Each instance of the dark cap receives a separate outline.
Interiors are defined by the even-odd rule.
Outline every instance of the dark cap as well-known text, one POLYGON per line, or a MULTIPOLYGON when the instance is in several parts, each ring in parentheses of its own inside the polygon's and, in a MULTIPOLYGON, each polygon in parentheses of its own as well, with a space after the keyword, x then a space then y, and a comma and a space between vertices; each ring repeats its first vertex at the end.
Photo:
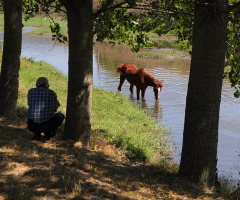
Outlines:
POLYGON ((49 86, 48 81, 48 79, 44 77, 39 77, 37 80, 36 85, 37 87, 41 86, 48 87, 49 86))

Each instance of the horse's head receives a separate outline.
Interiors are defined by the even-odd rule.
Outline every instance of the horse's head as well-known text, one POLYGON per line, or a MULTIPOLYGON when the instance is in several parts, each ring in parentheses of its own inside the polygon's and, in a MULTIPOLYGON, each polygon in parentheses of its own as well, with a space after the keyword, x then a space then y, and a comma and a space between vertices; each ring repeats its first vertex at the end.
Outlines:
POLYGON ((160 93, 163 86, 162 81, 158 81, 156 78, 154 81, 154 86, 153 91, 155 95, 155 99, 158 100, 159 98, 160 93))
POLYGON ((122 74, 126 73, 127 69, 127 68, 126 64, 123 64, 119 65, 116 72, 120 72, 118 73, 122 74))
POLYGON ((121 74, 122 73, 122 69, 124 65, 125 64, 120 64, 117 69, 116 72, 119 72, 121 74))

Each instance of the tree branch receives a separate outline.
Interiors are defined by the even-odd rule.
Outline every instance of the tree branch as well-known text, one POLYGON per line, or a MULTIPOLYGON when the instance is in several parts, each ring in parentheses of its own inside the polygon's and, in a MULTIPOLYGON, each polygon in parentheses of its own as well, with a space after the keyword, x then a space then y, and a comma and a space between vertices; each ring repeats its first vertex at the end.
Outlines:
POLYGON ((193 16, 194 14, 190 12, 188 12, 181 7, 175 6, 167 7, 167 9, 165 5, 159 5, 155 4, 156 2, 149 3, 147 2, 143 4, 138 4, 135 6, 123 6, 127 4, 128 3, 124 1, 120 3, 110 7, 112 0, 107 4, 107 5, 102 8, 100 8, 97 12, 93 14, 95 20, 101 13, 102 13, 107 11, 119 8, 131 9, 147 11, 151 11, 155 13, 160 13, 164 15, 174 15, 179 14, 193 16))
POLYGON ((97 12, 93 14, 93 17, 96 19, 99 15, 100 17, 100 14, 109 10, 112 10, 118 8, 124 8, 122 7, 125 3, 126 5, 126 2, 123 2, 114 6, 110 6, 110 3, 105 6, 97 11, 97 12), (108 5, 111 7, 106 6, 108 5))
POLYGON ((230 4, 229 7, 229 11, 232 11, 240 8, 240 2, 237 3, 233 4, 230 4))

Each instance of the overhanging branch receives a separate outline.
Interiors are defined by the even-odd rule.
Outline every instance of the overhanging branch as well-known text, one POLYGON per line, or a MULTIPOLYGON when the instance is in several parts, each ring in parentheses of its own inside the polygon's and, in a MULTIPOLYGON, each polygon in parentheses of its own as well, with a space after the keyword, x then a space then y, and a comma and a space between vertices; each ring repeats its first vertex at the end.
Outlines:
POLYGON ((230 12, 233 11, 237 10, 235 11, 239 10, 240 6, 240 2, 234 4, 230 4, 229 6, 229 10, 230 12))
POLYGON ((116 9, 120 9, 122 8, 127 9, 140 10, 148 12, 157 13, 164 15, 183 15, 194 16, 193 12, 190 12, 181 7, 177 6, 172 6, 167 8, 163 5, 154 5, 154 9, 152 6, 153 5, 148 3, 144 4, 138 4, 135 6, 128 6, 127 2, 123 2, 109 7, 104 6, 106 7, 100 9, 95 13, 94 14, 94 19, 95 19, 101 15, 101 13, 116 9))

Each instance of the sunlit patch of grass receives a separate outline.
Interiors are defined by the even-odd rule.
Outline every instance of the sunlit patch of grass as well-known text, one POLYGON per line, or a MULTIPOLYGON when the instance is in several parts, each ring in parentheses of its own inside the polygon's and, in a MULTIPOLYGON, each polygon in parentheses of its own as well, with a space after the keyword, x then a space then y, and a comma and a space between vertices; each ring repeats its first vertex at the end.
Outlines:
POLYGON ((150 162, 162 161, 171 158, 171 148, 167 144, 171 139, 169 130, 168 130, 162 125, 157 124, 151 116, 139 107, 133 103, 120 93, 107 92, 99 89, 94 89, 93 96, 93 126, 94 134, 99 134, 113 142, 118 146, 128 151, 130 157, 132 156, 138 158, 147 160, 150 162))
POLYGON ((141 51, 137 53, 137 57, 147 58, 160 59, 172 59, 177 58, 181 59, 188 58, 190 57, 188 52, 187 51, 175 50, 166 50, 152 51, 149 50, 147 51, 142 50, 144 51, 141 51))
MULTIPOLYGON (((50 27, 49 27, 52 22, 52 21, 48 16, 44 15, 35 15, 34 17, 29 19, 30 20, 24 21, 23 22, 23 23, 25 27, 30 26, 38 27, 38 28, 29 32, 29 34, 40 35, 48 36, 52 35, 50 27)), ((55 17, 53 17, 55 23, 57 23, 60 25, 62 32, 62 33, 66 35, 68 31, 67 26, 67 22, 66 20, 62 21, 55 17)))

